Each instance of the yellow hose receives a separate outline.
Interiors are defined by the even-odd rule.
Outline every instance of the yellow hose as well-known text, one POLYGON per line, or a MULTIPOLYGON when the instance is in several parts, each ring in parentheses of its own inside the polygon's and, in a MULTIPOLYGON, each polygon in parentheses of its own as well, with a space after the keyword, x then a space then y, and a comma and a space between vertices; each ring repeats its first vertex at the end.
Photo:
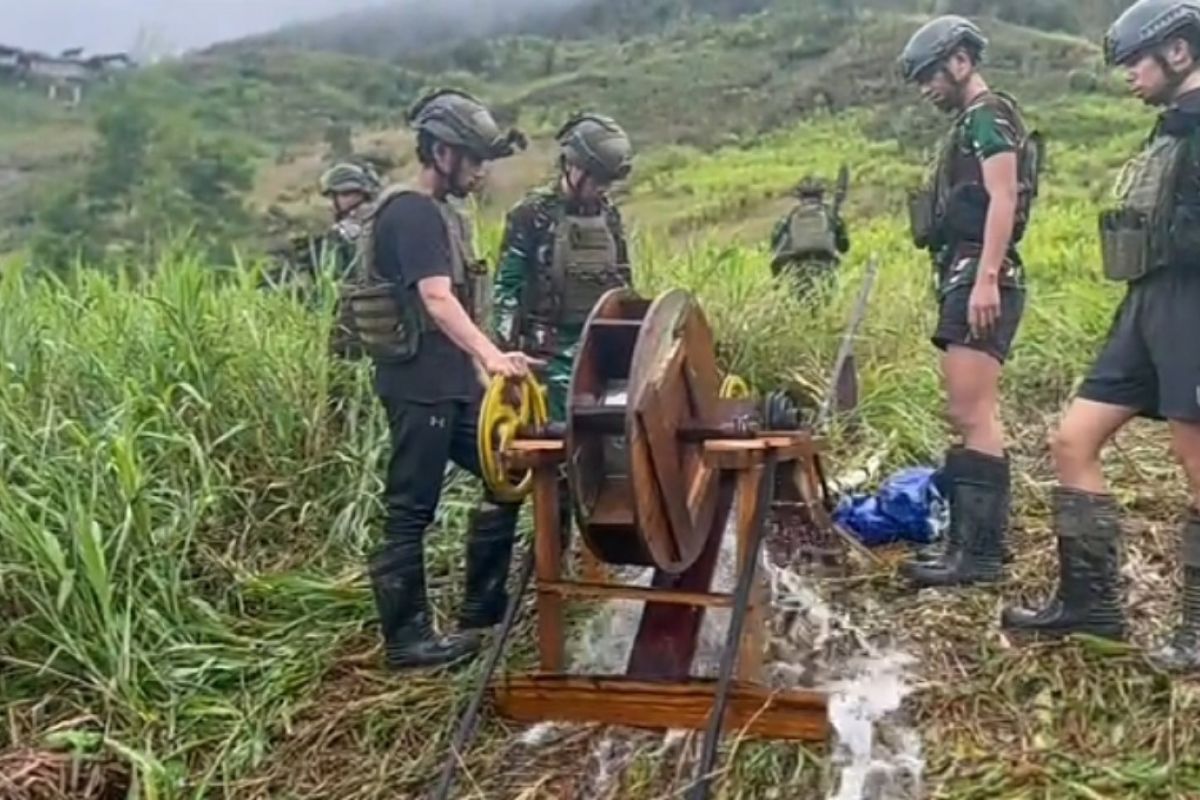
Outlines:
POLYGON ((482 401, 478 422, 477 448, 483 480, 497 498, 506 502, 519 502, 531 492, 533 477, 531 469, 519 477, 512 476, 501 463, 501 454, 517 437, 521 428, 534 428, 547 424, 549 416, 545 389, 532 377, 527 377, 517 384, 500 377, 492 379, 482 401), (512 392, 516 392, 517 404, 510 403, 512 392))
POLYGON ((750 397, 751 392, 749 386, 744 379, 739 376, 731 374, 725 377, 719 389, 719 397, 723 399, 744 399, 750 397))

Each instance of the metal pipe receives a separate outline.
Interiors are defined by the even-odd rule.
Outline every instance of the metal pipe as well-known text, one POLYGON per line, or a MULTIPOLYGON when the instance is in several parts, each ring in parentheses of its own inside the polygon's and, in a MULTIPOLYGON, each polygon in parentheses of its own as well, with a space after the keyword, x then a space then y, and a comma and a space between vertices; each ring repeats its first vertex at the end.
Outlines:
POLYGON ((749 546, 742 564, 734 598, 734 603, 721 660, 713 707, 704 739, 701 759, 697 766, 687 800, 708 800, 712 768, 715 763, 734 670, 740 650, 740 639, 749 607, 750 596, 758 570, 758 559, 765 536, 765 520, 774 492, 777 457, 776 450, 767 449, 756 501, 755 515, 752 521, 753 528, 749 546))
POLYGON ((531 542, 524 554, 518 579, 518 588, 510 599, 496 640, 488 655, 480 681, 460 722, 451 745, 449 757, 444 765, 437 788, 432 796, 436 800, 446 800, 452 790, 456 768, 463 753, 470 747, 477 729, 477 721, 489 685, 515 624, 522 597, 533 575, 535 563, 535 548, 531 542))

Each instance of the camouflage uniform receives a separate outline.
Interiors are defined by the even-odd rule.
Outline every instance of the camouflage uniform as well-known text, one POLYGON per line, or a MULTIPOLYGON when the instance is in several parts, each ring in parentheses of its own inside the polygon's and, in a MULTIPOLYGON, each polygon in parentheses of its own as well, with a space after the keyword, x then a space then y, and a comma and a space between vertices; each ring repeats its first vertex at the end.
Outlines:
MULTIPOLYGON (((1007 107, 1004 95, 990 94, 981 98, 962 114, 951 130, 946 153, 933 170, 947 169, 949 182, 956 187, 968 182, 982 186, 982 162, 1002 153, 1015 153, 1019 151, 1022 134, 1014 109, 1007 107)), ((948 239, 935 248, 933 254, 938 290, 943 295, 958 287, 973 286, 977 271, 985 211, 972 214, 971 227, 977 227, 980 237, 978 241, 967 242, 957 239, 948 239)), ((1014 235, 999 275, 999 286, 1015 289, 1025 289, 1024 271, 1014 235)))
MULTIPOLYGON (((531 193, 509 212, 493 292, 494 335, 504 349, 518 349, 547 360, 546 375, 551 419, 565 421, 565 406, 572 368, 582 331, 582 324, 555 324, 552 311, 554 304, 551 274, 558 221, 567 213, 581 213, 570 206, 558 187, 547 187, 531 193)), ((624 286, 632 285, 627 244, 619 211, 609 202, 600 208, 617 247, 617 271, 624 286)))

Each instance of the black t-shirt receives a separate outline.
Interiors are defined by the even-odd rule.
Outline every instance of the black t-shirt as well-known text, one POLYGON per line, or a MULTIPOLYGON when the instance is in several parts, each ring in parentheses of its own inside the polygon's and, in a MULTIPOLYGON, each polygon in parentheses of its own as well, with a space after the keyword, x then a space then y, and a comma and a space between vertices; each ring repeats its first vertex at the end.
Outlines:
MULTIPOLYGON (((398 196, 387 203, 375 221, 375 264, 380 273, 418 302, 420 297, 414 297, 417 282, 430 277, 451 277, 452 247, 444 218, 435 201, 429 197, 414 192, 398 196)), ((416 402, 470 401, 481 392, 470 357, 439 330, 423 331, 417 356, 404 363, 379 362, 376 367, 376 389, 381 395, 416 402)))

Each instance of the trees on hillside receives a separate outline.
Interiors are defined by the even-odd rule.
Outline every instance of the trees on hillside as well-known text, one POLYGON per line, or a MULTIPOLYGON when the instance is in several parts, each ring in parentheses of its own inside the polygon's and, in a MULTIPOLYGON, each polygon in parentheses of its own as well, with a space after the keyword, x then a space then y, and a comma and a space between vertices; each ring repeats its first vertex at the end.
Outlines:
POLYGON ((226 134, 215 133, 200 122, 197 112, 183 97, 171 97, 171 87, 159 85, 152 91, 125 86, 106 99, 95 121, 96 141, 82 180, 46 200, 32 244, 36 264, 59 269, 78 260, 96 264, 106 259, 149 256, 185 235, 206 248, 220 248, 246 232, 250 217, 243 198, 253 181, 252 153, 246 143, 226 134))

